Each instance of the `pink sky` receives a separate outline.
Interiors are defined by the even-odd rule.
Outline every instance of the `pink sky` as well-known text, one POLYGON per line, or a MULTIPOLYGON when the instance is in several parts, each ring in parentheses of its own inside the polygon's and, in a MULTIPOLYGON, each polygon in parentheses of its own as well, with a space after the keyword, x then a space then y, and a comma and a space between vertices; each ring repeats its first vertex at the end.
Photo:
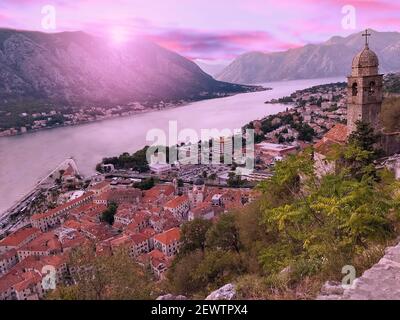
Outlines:
POLYGON ((83 30, 90 33, 111 35, 114 29, 123 30, 126 37, 133 37, 143 35, 164 46, 192 59, 219 60, 229 60, 242 53, 255 50, 264 52, 285 50, 305 44, 325 41, 334 35, 347 35, 369 27, 379 31, 400 31, 400 0, 394 0, 231 0, 109 0, 0 0, 0 27, 46 31, 41 28, 42 15, 41 10, 44 5, 54 5, 57 13, 57 31, 83 30), (356 10, 356 29, 346 31, 342 26, 342 7, 351 4, 356 10))

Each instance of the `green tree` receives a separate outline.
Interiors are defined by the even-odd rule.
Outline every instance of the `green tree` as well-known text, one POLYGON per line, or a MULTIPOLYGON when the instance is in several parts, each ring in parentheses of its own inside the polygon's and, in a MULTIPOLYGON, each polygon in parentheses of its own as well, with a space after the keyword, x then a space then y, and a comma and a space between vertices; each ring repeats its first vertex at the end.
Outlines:
POLYGON ((108 224, 112 225, 114 222, 114 217, 117 211, 118 206, 114 203, 110 203, 107 208, 101 215, 101 221, 107 222, 108 224))
POLYGON ((74 270, 72 277, 75 284, 71 286, 58 286, 54 292, 50 293, 47 299, 56 300, 62 299, 77 300, 115 300, 148 299, 152 298, 152 282, 147 274, 136 264, 132 260, 128 255, 127 251, 123 249, 117 250, 111 255, 96 255, 93 246, 84 246, 73 251, 70 256, 70 270, 74 270))
POLYGON ((227 283, 232 281, 245 270, 239 254, 233 251, 209 250, 202 254, 201 250, 196 250, 184 256, 176 261, 167 274, 168 284, 168 289, 177 294, 184 294, 189 296, 193 295, 203 297, 211 291, 216 289, 227 283))
POLYGON ((198 267, 202 262, 204 258, 204 254, 199 250, 189 252, 185 255, 176 258, 167 273, 167 290, 174 293, 179 294, 190 295, 202 291, 206 287, 206 283, 204 279, 202 279, 196 275, 196 271, 198 267))
MULTIPOLYGON (((142 149, 138 151, 131 155, 127 152, 122 153, 121 155, 117 157, 105 158, 102 160, 102 164, 113 164, 116 169, 130 169, 141 172, 145 172, 149 171, 149 166, 146 155, 149 148, 148 145, 142 149)), ((100 166, 95 167, 101 171, 101 163, 100 166)), ((154 148, 158 147, 151 147, 154 148)))
POLYGON ((376 180, 366 174, 360 181, 347 173, 346 168, 341 172, 324 176, 321 180, 311 182, 307 167, 302 168, 298 166, 300 160, 290 159, 282 164, 274 178, 260 187, 266 192, 261 208, 264 212, 262 219, 269 242, 261 252, 260 257, 265 271, 270 275, 276 275, 285 267, 290 266, 293 274, 297 280, 323 272, 334 272, 339 275, 342 265, 356 263, 356 256, 372 244, 384 243, 394 235, 393 220, 391 213, 399 207, 399 198, 394 191, 399 186, 391 175, 384 171, 379 173, 380 179, 376 180), (281 189, 289 191, 288 194, 276 193, 272 197, 270 193, 281 189), (303 178, 295 179, 296 175, 303 178))
MULTIPOLYGON (((386 132, 396 132, 400 131, 400 97, 391 97, 389 98, 385 98, 382 105, 381 117, 383 126, 386 132)), ((399 92, 400 90, 400 84, 399 86, 399 92)))
POLYGON ((242 180, 240 175, 236 175, 234 172, 230 172, 229 175, 229 177, 227 183, 229 187, 238 187, 242 186, 245 182, 242 180))
POLYGON ((214 224, 209 230, 206 235, 206 247, 224 250, 233 250, 239 253, 240 245, 239 234, 238 230, 236 226, 235 217, 233 214, 228 213, 221 216, 217 223, 214 224))
POLYGON ((145 179, 142 181, 134 184, 134 187, 139 189, 142 190, 148 190, 155 186, 156 182, 154 178, 152 177, 150 178, 145 179))
POLYGON ((306 149, 303 153, 296 155, 290 155, 286 160, 276 163, 274 175, 271 178, 260 183, 257 188, 263 193, 264 200, 271 204, 276 205, 286 203, 291 201, 295 198, 302 196, 302 192, 316 184, 314 169, 314 164, 312 158, 312 153, 310 149, 306 149))
POLYGON ((376 134, 370 124, 360 121, 356 121, 356 130, 351 133, 348 140, 350 144, 360 147, 363 150, 372 152, 376 155, 378 154, 378 150, 375 149, 376 145, 379 141, 380 135, 376 134))
POLYGON ((177 182, 177 186, 180 188, 184 187, 184 181, 182 179, 178 179, 177 182))
POLYGON ((181 239, 182 243, 181 250, 184 253, 196 250, 196 249, 200 249, 204 252, 206 239, 206 235, 208 231, 212 225, 211 221, 197 218, 194 220, 184 224, 182 227, 181 239))
POLYGON ((351 176, 360 180, 365 176, 372 176, 376 178, 376 171, 374 161, 382 155, 382 151, 376 148, 377 143, 379 142, 380 136, 374 133, 373 128, 367 123, 359 121, 356 124, 356 129, 349 137, 349 141, 348 145, 343 146, 340 150, 338 159, 347 170, 351 176))
POLYGON ((313 128, 311 127, 306 123, 302 123, 294 126, 294 127, 299 133, 298 138, 299 140, 311 142, 313 139, 315 135, 315 132, 313 128))

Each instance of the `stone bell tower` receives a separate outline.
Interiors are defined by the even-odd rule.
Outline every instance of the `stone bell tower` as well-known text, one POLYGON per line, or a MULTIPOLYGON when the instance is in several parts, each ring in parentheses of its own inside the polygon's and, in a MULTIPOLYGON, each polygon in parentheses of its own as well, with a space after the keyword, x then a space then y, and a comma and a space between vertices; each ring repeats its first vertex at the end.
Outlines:
POLYGON ((380 116, 383 97, 383 75, 379 73, 379 61, 377 56, 369 47, 368 37, 372 35, 367 30, 363 35, 365 38, 365 46, 363 50, 354 57, 352 64, 352 72, 350 76, 348 76, 348 110, 347 121, 348 135, 356 129, 356 122, 359 120, 366 123, 369 123, 376 132, 381 130, 380 116))

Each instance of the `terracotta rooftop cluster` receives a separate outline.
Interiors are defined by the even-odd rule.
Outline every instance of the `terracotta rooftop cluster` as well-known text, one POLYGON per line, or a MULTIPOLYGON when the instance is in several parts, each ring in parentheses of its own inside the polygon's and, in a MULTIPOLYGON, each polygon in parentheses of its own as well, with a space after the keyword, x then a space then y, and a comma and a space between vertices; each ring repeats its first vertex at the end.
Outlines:
POLYGON ((181 225, 192 218, 216 219, 218 215, 233 207, 241 206, 252 198, 248 190, 196 186, 196 191, 188 189, 180 196, 173 183, 159 184, 147 191, 143 191, 126 186, 114 186, 108 181, 103 181, 89 187, 83 195, 46 212, 31 215, 31 226, 16 231, 0 241, 0 299, 40 299, 47 290, 42 283, 44 266, 54 266, 58 283, 71 276, 68 264, 70 251, 90 243, 95 244, 97 254, 111 255, 120 248, 125 249, 136 263, 150 267, 156 279, 162 278, 180 247, 181 225), (111 203, 117 203, 117 209, 113 226, 102 221, 102 215, 111 203), (219 200, 214 202, 216 194, 219 200))

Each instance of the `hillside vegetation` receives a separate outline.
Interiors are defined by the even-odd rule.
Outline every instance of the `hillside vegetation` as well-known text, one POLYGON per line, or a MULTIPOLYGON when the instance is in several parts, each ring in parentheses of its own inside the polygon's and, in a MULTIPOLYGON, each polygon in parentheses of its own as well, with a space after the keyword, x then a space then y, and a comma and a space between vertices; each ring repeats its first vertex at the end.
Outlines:
POLYGON ((381 114, 383 125, 385 129, 386 132, 396 132, 400 131, 400 97, 391 97, 389 98, 385 98, 382 106, 382 110, 381 114))
POLYGON ((385 91, 389 93, 400 94, 400 73, 390 73, 385 76, 384 80, 385 87, 385 91))
POLYGON ((183 247, 168 274, 165 290, 198 298, 202 298, 212 290, 229 282, 237 283, 240 298, 250 299, 313 299, 326 280, 339 280, 343 278, 342 268, 347 265, 353 265, 359 275, 377 261, 383 254, 383 249, 398 235, 400 197, 399 184, 388 171, 375 171, 373 162, 380 153, 372 148, 377 138, 368 126, 359 124, 358 130, 351 136, 349 145, 332 150, 331 158, 337 160, 338 165, 337 172, 318 179, 315 173, 310 149, 277 164, 275 174, 271 180, 261 183, 258 188, 262 193, 261 198, 244 209, 225 214, 214 224, 207 221, 194 220, 183 227, 183 247))

